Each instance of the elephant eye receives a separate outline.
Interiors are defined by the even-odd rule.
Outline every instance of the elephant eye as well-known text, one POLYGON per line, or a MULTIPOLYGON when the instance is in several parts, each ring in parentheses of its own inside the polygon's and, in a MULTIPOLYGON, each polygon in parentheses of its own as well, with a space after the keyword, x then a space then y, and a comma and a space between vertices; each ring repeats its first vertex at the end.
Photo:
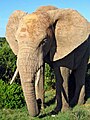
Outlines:
POLYGON ((45 45, 47 41, 47 37, 45 37, 40 43, 38 46, 38 47, 43 46, 45 45))
POLYGON ((46 45, 48 41, 47 37, 45 38, 44 38, 42 42, 42 46, 46 45))
POLYGON ((42 42, 42 43, 46 43, 47 41, 47 37, 45 37, 42 42))

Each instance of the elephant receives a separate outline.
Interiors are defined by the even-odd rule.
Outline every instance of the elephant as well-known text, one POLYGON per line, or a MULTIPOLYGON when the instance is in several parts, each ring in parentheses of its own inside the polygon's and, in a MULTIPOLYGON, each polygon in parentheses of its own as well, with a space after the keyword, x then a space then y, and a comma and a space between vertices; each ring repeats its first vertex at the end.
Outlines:
MULTIPOLYGON (((15 55, 18 55, 18 41, 17 41, 15 36, 19 22, 21 18, 27 14, 27 13, 24 12, 20 10, 15 10, 17 11, 13 12, 9 19, 6 29, 6 37, 7 41, 9 44, 12 50, 15 55)), ((43 72, 44 72, 42 68, 37 74, 36 82, 35 87, 36 85, 36 97, 37 99, 41 99, 42 105, 41 105, 43 109, 44 107, 44 83, 43 72)), ((42 9, 45 11, 57 9, 57 8, 53 6, 49 6, 45 7, 47 6, 41 6, 43 7, 39 8, 39 12, 41 8, 42 9)), ((11 85, 14 80, 16 75, 17 75, 18 71, 18 70, 17 68, 11 82, 10 83, 11 85)))
MULTIPOLYGON (((20 10, 17 10, 13 12, 8 21, 8 23, 6 27, 6 39, 10 46, 14 54, 18 57, 18 41, 17 41, 15 36, 16 34, 17 29, 19 24, 20 18, 21 20, 23 16, 24 17, 27 13, 24 12, 20 10)), ((39 99, 41 99, 42 105, 41 105, 43 109, 44 105, 44 71, 43 66, 37 73, 35 85, 36 98, 39 99)), ((57 9, 57 8, 53 6, 49 6, 45 7, 47 6, 42 6, 41 9, 43 9, 45 11, 57 9)), ((9 83, 12 84, 12 83, 15 79, 16 76, 18 72, 18 68, 17 68, 11 82, 9 83)), ((38 12, 40 12, 40 7, 39 10, 38 12)))
MULTIPOLYGON (((66 104, 68 105, 68 100, 66 95, 65 95, 65 91, 63 85, 63 80, 60 69, 62 67, 68 68, 65 70, 67 71, 69 67, 69 69, 73 70, 74 75, 76 80, 76 87, 75 94, 70 104, 72 107, 79 100, 79 94, 81 98, 82 96, 80 92, 84 86, 84 84, 85 80, 84 80, 87 63, 89 56, 89 45, 90 39, 89 35, 90 33, 89 22, 75 10, 71 9, 54 9, 56 10, 51 10, 46 12, 42 11, 37 12, 39 11, 34 12, 31 14, 25 14, 19 19, 19 23, 15 26, 14 27, 15 30, 14 35, 15 40, 17 40, 18 52, 16 53, 17 55, 17 67, 18 67, 21 80, 22 87, 24 94, 28 110, 30 115, 32 116, 36 116, 38 115, 40 111, 38 108, 38 104, 36 99, 35 88, 35 81, 37 77, 37 72, 38 74, 39 70, 43 71, 44 67, 43 65, 45 60, 50 62, 47 62, 54 66, 53 67, 55 73, 56 79, 56 98, 57 104, 55 110, 53 111, 57 113, 61 110, 62 106, 62 93, 64 97, 65 96, 66 100, 66 104)), ((7 41, 9 41, 9 36, 13 33, 8 33, 6 32, 6 37, 7 41)), ((7 25, 6 31, 11 30, 11 27, 7 25)), ((12 25, 10 26, 13 26, 13 22, 12 25)))
MULTIPOLYGON (((20 19, 26 15, 27 13, 24 12, 20 10, 17 10, 13 12, 8 21, 8 23, 6 27, 6 39, 10 46, 14 54, 18 57, 18 41, 17 41, 15 36, 19 23, 20 19)), ((44 86, 43 82, 45 82, 41 79, 43 79, 43 67, 38 71, 40 72, 37 72, 36 83, 35 82, 36 97, 37 99, 41 99, 42 103, 42 109, 44 106, 44 86), (42 74, 40 74, 41 72, 42 74)), ((17 68, 11 82, 10 83, 11 85, 14 80, 16 76, 19 71, 18 68, 17 68)))

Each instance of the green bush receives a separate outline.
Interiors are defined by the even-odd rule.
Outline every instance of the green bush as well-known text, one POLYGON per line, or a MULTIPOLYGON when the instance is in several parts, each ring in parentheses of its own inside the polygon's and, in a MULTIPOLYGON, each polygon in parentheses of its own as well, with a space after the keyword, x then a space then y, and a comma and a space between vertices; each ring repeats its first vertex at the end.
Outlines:
POLYGON ((8 44, 5 38, 0 38, 0 79, 5 80, 3 81, 7 82, 11 80, 15 70, 16 66, 16 57, 13 53, 8 44))
POLYGON ((25 104, 25 102, 22 90, 21 86, 15 83, 14 83, 11 85, 8 84, 1 80, 0 81, 0 108, 4 108, 2 107, 9 108, 20 108, 24 106, 25 104))
POLYGON ((48 90, 55 87, 55 80, 54 71, 50 68, 48 64, 45 64, 45 90, 48 90))
POLYGON ((0 80, 0 107, 1 109, 4 105, 4 101, 5 97, 6 86, 4 82, 5 81, 0 80))

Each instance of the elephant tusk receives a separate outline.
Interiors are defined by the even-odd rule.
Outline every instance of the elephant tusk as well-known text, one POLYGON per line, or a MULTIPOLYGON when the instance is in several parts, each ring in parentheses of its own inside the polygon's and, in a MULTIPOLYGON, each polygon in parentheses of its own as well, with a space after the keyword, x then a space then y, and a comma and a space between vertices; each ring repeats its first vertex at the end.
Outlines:
POLYGON ((10 80, 10 84, 12 84, 16 77, 19 71, 18 68, 17 68, 13 76, 11 82, 10 80))
POLYGON ((35 88, 38 84, 40 79, 40 68, 37 73, 35 84, 35 88))

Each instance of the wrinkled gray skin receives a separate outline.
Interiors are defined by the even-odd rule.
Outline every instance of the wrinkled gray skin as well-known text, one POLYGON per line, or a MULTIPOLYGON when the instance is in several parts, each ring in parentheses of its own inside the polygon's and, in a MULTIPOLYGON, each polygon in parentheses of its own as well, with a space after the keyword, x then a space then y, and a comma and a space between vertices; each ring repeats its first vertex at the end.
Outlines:
MULTIPOLYGON (((85 83, 85 75, 89 53, 89 46, 90 38, 86 40, 87 39, 83 39, 83 43, 82 41, 81 44, 78 44, 74 47, 77 49, 73 49, 70 51, 65 53, 67 55, 63 57, 62 57, 57 54, 56 50, 58 51, 59 46, 58 45, 58 39, 62 40, 57 32, 59 31, 58 27, 59 23, 58 17, 59 13, 58 14, 56 10, 57 16, 56 15, 56 14, 47 13, 41 12, 36 12, 30 15, 30 14, 21 17, 18 22, 17 26, 11 26, 11 25, 10 22, 7 26, 7 30, 6 33, 7 39, 14 52, 14 50, 10 41, 9 42, 9 37, 14 34, 14 42, 16 42, 18 47, 17 48, 18 53, 16 53, 18 57, 17 61, 17 68, 18 66, 22 86, 26 102, 29 113, 31 116, 35 116, 39 114, 39 112, 36 94, 35 85, 37 74, 39 70, 43 71, 44 67, 43 68, 44 61, 48 62, 53 68, 55 73, 56 79, 56 97, 57 105, 55 109, 56 113, 60 111, 62 107, 62 102, 64 99, 65 103, 63 106, 66 106, 67 109, 69 105, 68 95, 67 97, 67 91, 65 87, 65 82, 68 81, 67 77, 69 73, 70 68, 73 72, 75 78, 76 84, 76 86, 75 93, 70 103, 70 106, 74 106, 76 103, 82 101, 79 101, 79 97, 83 97, 83 94, 80 93, 80 91, 85 91, 83 90, 85 83), (60 67, 65 67, 66 73, 60 70, 60 67), (11 27, 15 30, 13 34, 10 30, 11 27), (54 19, 52 20, 51 21, 52 16, 54 19), (54 15, 56 16, 56 20, 54 16, 54 15), (55 52, 57 55, 55 57, 55 52), (61 75, 63 74, 68 74, 66 75, 61 75), (54 31, 54 27, 55 29, 55 34, 54 31), (54 23, 58 20, 58 22, 54 23)), ((62 45, 61 52, 60 53, 64 53, 65 51, 62 50, 63 47, 62 45)), ((66 49, 71 47, 66 45, 66 49)), ((88 37, 89 35, 86 30, 85 34, 86 32, 88 37)), ((65 12, 65 17, 66 15, 66 11, 68 10, 64 10, 65 12)), ((16 15, 14 20, 17 20, 16 17, 17 17, 16 15)), ((85 20, 85 25, 87 25, 87 23, 85 20)), ((16 23, 15 22, 11 24, 13 25, 16 23)), ((61 20, 63 20, 63 15, 62 18, 61 20)), ((10 19, 12 21, 13 19, 14 18, 10 19)), ((80 27, 80 29, 82 28, 84 27, 80 27)), ((78 26, 75 27, 78 28, 78 26)), ((43 75, 42 72, 41 75, 43 75)), ((81 37, 84 38, 86 37, 81 37)))

